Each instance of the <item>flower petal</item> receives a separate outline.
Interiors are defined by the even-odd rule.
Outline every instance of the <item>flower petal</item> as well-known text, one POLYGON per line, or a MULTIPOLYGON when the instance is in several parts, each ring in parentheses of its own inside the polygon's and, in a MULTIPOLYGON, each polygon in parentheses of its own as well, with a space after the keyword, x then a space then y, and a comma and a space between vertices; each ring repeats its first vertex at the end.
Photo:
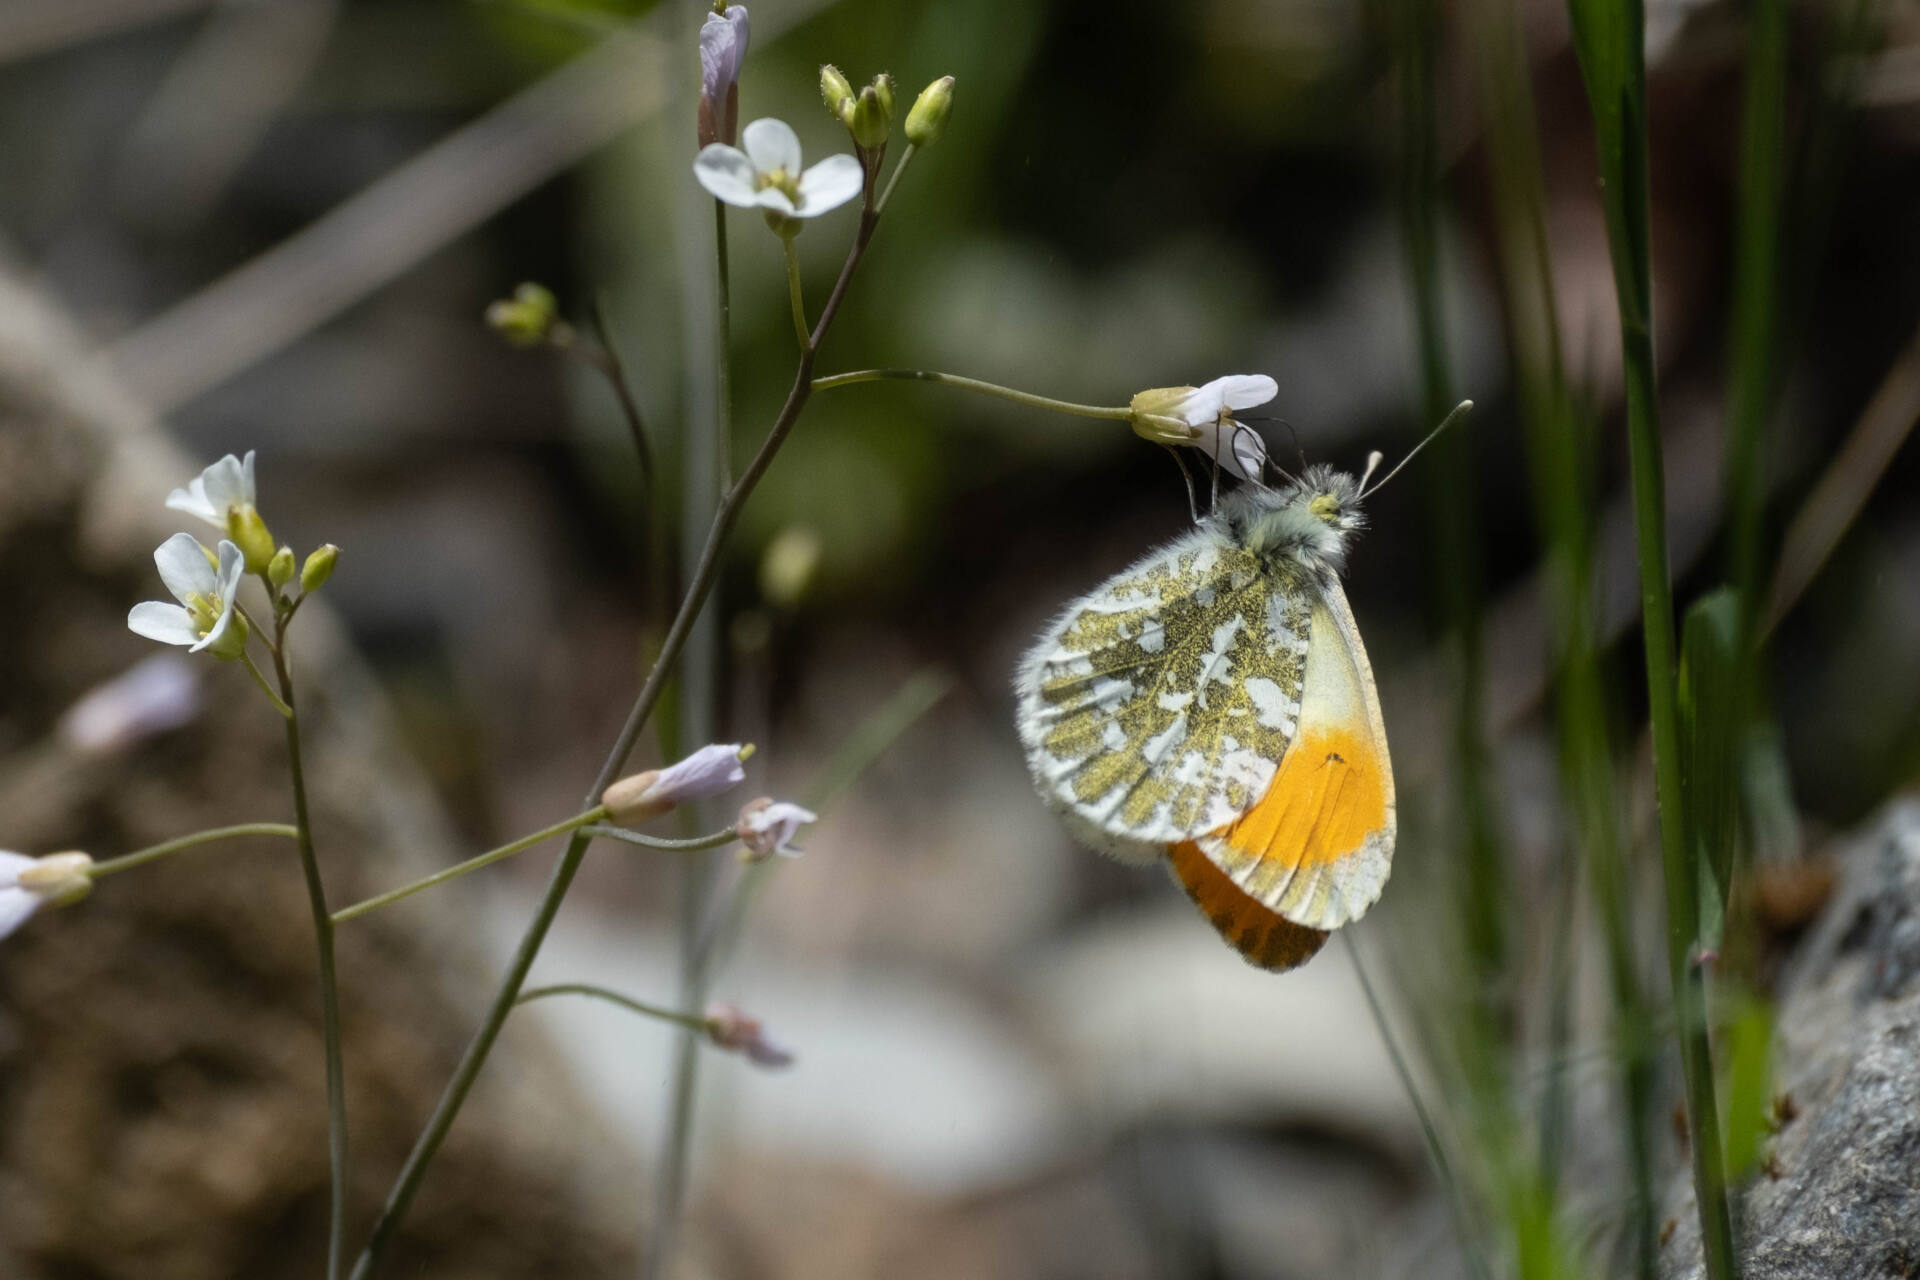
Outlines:
POLYGON ((1242 480, 1261 482, 1268 453, 1263 438, 1249 426, 1227 417, 1201 426, 1200 437, 1194 444, 1200 451, 1217 460, 1222 470, 1242 480))
POLYGON ((194 593, 211 594, 219 590, 220 584, 201 544, 191 534, 179 533, 172 536, 157 549, 154 556, 157 569, 164 583, 176 599, 185 604, 194 593))
POLYGON ((35 863, 36 859, 30 856, 11 851, 0 850, 0 890, 8 889, 16 887, 19 873, 35 863))
POLYGON ((218 555, 217 590, 224 612, 231 612, 240 582, 245 571, 245 556, 235 543, 229 540, 222 540, 218 545, 218 555))
POLYGON ((802 217, 813 217, 841 206, 859 195, 864 184, 864 171, 858 160, 851 155, 840 154, 828 157, 805 171, 798 182, 801 198, 797 214, 802 217))
POLYGON ((756 204, 760 207, 772 210, 790 216, 796 216, 797 212, 795 206, 785 193, 776 188, 767 188, 756 195, 756 204))
POLYGON ((768 117, 750 122, 742 131, 742 145, 755 170, 761 173, 771 173, 783 168, 791 174, 799 174, 802 168, 802 151, 797 135, 791 127, 779 119, 768 117))
POLYGON ((197 477, 186 487, 173 490, 165 501, 165 506, 170 509, 178 510, 224 529, 225 525, 224 511, 216 511, 206 495, 203 478, 197 477))
POLYGON ((751 208, 757 205, 757 177, 752 161, 739 149, 720 143, 713 143, 703 148, 694 161, 693 169, 697 182, 716 198, 733 206, 751 208))
POLYGON ((748 12, 744 6, 734 5, 727 8, 724 14, 709 12, 699 33, 703 95, 712 100, 722 98, 738 79, 739 70, 747 50, 749 34, 748 12))
POLYGON ((1267 403, 1277 395, 1278 389, 1276 381, 1268 375, 1228 375, 1208 383, 1202 390, 1216 392, 1226 410, 1234 411, 1252 408, 1267 403))
POLYGON ((127 625, 135 634, 163 643, 188 646, 197 646, 201 638, 195 628, 191 614, 182 606, 155 602, 144 602, 134 606, 128 616, 127 625))
POLYGON ((223 520, 228 509, 234 506, 256 503, 256 495, 253 476, 254 453, 250 451, 244 462, 229 454, 208 467, 202 474, 203 491, 210 505, 219 512, 223 520))
POLYGON ((41 900, 37 895, 18 888, 0 888, 0 938, 4 938, 16 930, 30 918, 41 904, 41 900))
MULTIPOLYGON (((178 655, 156 653, 116 676, 93 687, 63 713, 57 724, 57 735, 72 749, 90 755, 106 754, 192 721, 201 708, 199 671, 190 661, 178 655)), ((160 609, 174 608, 160 603, 160 609)))
POLYGON ((741 744, 715 744, 703 747, 678 763, 660 771, 645 797, 649 801, 678 804, 713 796, 745 780, 740 757, 741 744))

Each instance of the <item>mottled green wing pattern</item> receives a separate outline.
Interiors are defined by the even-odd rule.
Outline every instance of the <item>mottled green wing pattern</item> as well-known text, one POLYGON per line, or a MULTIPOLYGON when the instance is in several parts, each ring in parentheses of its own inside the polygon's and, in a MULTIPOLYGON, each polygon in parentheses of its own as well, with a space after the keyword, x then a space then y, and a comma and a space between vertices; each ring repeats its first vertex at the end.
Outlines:
POLYGON ((1070 607, 1028 654, 1017 675, 1021 733, 1036 786, 1082 838, 1112 853, 1145 856, 1228 823, 1260 799, 1295 731, 1305 666, 1311 596, 1304 570, 1289 560, 1270 561, 1204 527, 1149 556, 1070 607))

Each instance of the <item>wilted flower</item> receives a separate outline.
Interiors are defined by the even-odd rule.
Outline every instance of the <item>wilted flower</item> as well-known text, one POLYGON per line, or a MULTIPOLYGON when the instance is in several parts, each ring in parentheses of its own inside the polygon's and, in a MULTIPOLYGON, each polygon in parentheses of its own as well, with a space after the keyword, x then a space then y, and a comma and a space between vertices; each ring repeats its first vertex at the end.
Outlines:
POLYGON ((796 1056, 791 1050, 768 1037, 761 1023, 733 1006, 716 1002, 708 1006, 706 1013, 706 1030, 710 1042, 719 1048, 742 1053, 756 1065, 776 1069, 791 1066, 796 1056))
POLYGON ((190 535, 182 533, 169 538, 154 554, 161 579, 180 603, 144 602, 133 607, 128 616, 128 628, 141 636, 161 642, 188 647, 190 652, 210 651, 215 657, 229 660, 239 658, 245 647, 249 630, 235 608, 235 597, 246 564, 238 546, 224 539, 218 546, 218 571, 209 563, 205 549, 190 535))
POLYGON ((1277 395, 1277 383, 1267 375, 1228 375, 1198 387, 1157 388, 1141 392, 1130 402, 1135 433, 1160 444, 1193 446, 1215 459, 1223 469, 1243 480, 1259 481, 1266 461, 1265 443, 1257 433, 1232 417, 1233 412, 1262 405, 1277 395))
POLYGON ((77 852, 67 852, 38 858, 0 849, 0 939, 9 935, 23 924, 45 903, 64 905, 78 900, 91 891, 91 880, 87 873, 93 864, 89 855, 77 852))
POLYGON ((863 167, 852 155, 833 155, 803 171, 800 143, 792 128, 778 119, 764 118, 749 123, 743 131, 743 150, 719 143, 705 146, 694 162, 695 177, 707 191, 721 201, 742 208, 761 208, 789 218, 811 218, 836 208, 859 195, 863 182, 863 167))
POLYGON ((762 796, 743 807, 734 830, 755 861, 775 854, 785 857, 799 857, 803 851, 790 843, 801 826, 817 822, 817 815, 801 806, 788 802, 777 802, 762 796))
POLYGON ((718 143, 733 144, 737 136, 738 92, 737 81, 749 44, 748 10, 743 5, 729 5, 708 14, 699 33, 702 87, 698 110, 697 137, 702 146, 718 143))
POLYGON ((185 488, 173 490, 166 500, 166 507, 184 512, 203 520, 225 532, 228 528, 229 512, 238 507, 252 507, 257 501, 255 478, 255 452, 250 450, 242 461, 229 454, 207 468, 185 488))
POLYGON ((716 795, 745 779, 741 763, 753 752, 751 745, 711 744, 666 769, 646 771, 614 782, 602 795, 602 802, 615 822, 631 824, 662 815, 678 805, 716 795))
POLYGON ((88 691, 61 716, 55 732, 71 749, 93 756, 115 752, 153 735, 184 725, 197 715, 201 706, 199 673, 191 663, 175 654, 163 653, 148 658, 88 691))

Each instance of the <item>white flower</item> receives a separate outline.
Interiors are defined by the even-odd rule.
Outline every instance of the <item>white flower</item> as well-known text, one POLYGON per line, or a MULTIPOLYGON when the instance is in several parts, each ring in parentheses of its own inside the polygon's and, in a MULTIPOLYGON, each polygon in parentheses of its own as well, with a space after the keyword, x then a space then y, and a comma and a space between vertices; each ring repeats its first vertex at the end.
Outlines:
POLYGON ((0 939, 20 928, 44 903, 67 904, 85 896, 91 890, 91 880, 87 873, 93 864, 90 856, 76 851, 38 858, 0 849, 0 939))
POLYGON ((744 151, 718 142, 704 147, 694 162, 695 177, 706 190, 722 202, 745 208, 762 208, 787 217, 810 218, 837 208, 860 195, 864 177, 860 162, 848 154, 833 155, 803 171, 800 143, 792 128, 779 119, 765 118, 750 122, 742 132, 744 151))
POLYGON ((256 452, 250 450, 242 461, 229 454, 207 468, 184 489, 174 489, 165 501, 166 506, 192 515, 224 531, 228 529, 228 512, 234 507, 255 505, 257 501, 254 469, 256 452))
POLYGON ((716 1047, 742 1053, 756 1065, 774 1069, 790 1066, 796 1060, 793 1051, 769 1037, 761 1023, 733 1006, 717 1002, 709 1005, 706 1012, 707 1032, 709 1039, 716 1047))
POLYGON ((745 780, 742 762, 753 750, 740 744, 714 744, 701 748, 680 762, 661 770, 651 770, 617 781, 602 794, 602 802, 616 822, 629 824, 659 816, 680 804, 711 797, 745 780))
POLYGON ((180 604, 142 602, 129 611, 128 627, 137 634, 160 642, 188 647, 190 653, 206 650, 223 659, 237 658, 245 648, 247 628, 235 609, 235 598, 245 566, 241 550, 231 541, 221 540, 218 550, 219 567, 217 574, 200 542, 184 532, 170 538, 155 551, 155 561, 162 580, 180 604))
POLYGON ((1217 460, 1222 469, 1243 480, 1260 481, 1267 455, 1264 442, 1257 432, 1234 419, 1232 413, 1267 403, 1278 393, 1277 382, 1265 375, 1228 375, 1198 387, 1157 388, 1138 394, 1131 403, 1136 433, 1163 444, 1189 444, 1217 460))
POLYGON ((749 43, 748 10, 742 5, 729 5, 721 12, 709 12, 699 32, 702 84, 699 106, 698 139, 704 145, 720 142, 730 144, 735 140, 737 116, 737 80, 749 43))
POLYGON ((179 656, 164 652, 150 657, 88 691, 61 716, 55 732, 71 748, 88 756, 113 753, 151 736, 190 722, 201 708, 199 673, 191 663, 179 656))
POLYGON ((817 815, 801 806, 787 802, 776 802, 765 796, 751 802, 742 809, 735 829, 738 836, 756 861, 774 854, 786 857, 799 857, 803 851, 790 843, 801 826, 817 822, 817 815))

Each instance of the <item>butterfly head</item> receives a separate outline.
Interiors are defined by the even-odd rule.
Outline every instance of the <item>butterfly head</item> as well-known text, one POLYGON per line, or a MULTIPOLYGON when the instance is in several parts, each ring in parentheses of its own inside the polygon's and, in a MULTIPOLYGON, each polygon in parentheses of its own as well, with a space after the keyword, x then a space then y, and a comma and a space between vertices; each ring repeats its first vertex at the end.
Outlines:
POLYGON ((1264 556, 1291 558, 1315 573, 1339 573, 1344 569, 1348 540, 1366 525, 1361 508, 1361 484, 1354 476, 1325 465, 1307 466, 1298 479, 1276 490, 1246 486, 1222 501, 1220 513, 1212 519, 1235 541, 1264 556))

